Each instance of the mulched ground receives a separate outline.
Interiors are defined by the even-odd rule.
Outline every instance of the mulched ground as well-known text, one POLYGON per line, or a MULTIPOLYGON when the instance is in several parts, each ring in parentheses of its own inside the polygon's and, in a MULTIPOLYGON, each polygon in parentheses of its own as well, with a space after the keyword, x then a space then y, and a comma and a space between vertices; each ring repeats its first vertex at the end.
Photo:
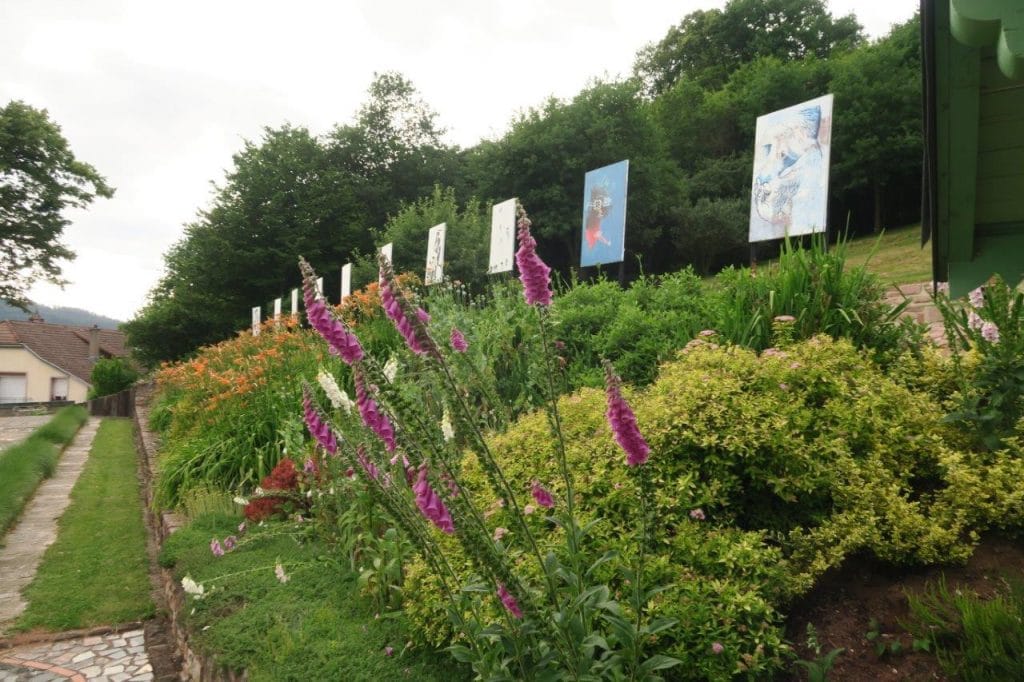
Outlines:
POLYGON ((950 589, 964 589, 989 598, 1001 584, 1001 577, 1007 575, 1024 576, 1024 540, 991 535, 984 539, 967 564, 912 570, 887 566, 868 559, 850 559, 843 569, 825 577, 816 589, 792 608, 787 630, 787 638, 796 645, 798 657, 809 660, 817 657, 805 645, 807 623, 813 623, 823 654, 839 646, 846 649, 838 658, 828 677, 829 681, 918 681, 947 679, 933 654, 912 651, 912 638, 901 624, 911 620, 906 594, 920 594, 928 584, 935 584, 943 574, 950 589), (900 641, 902 653, 880 657, 876 654, 876 641, 867 640, 872 618, 877 621, 881 642, 900 641))

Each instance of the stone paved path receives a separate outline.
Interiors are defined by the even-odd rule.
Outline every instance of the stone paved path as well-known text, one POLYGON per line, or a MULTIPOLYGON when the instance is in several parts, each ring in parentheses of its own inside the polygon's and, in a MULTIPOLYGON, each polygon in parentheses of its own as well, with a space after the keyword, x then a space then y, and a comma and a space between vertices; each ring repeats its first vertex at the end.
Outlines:
POLYGON ((51 420, 53 416, 48 414, 39 416, 8 416, 0 417, 0 450, 14 443, 24 439, 34 430, 51 420))
POLYGON ((59 641, 51 641, 25 645, 8 650, 0 650, 0 682, 48 682, 58 680, 70 680, 77 682, 88 680, 106 680, 113 682, 154 680, 153 672, 144 647, 144 635, 142 630, 133 630, 125 632, 91 636, 59 641))
POLYGON ((55 541, 57 534, 57 522, 70 502, 70 493, 84 466, 94 437, 101 419, 90 418, 79 431, 60 457, 54 476, 42 483, 26 507, 19 522, 4 538, 4 546, 0 548, 0 632, 24 611, 26 605, 20 592, 33 578, 46 548, 55 541))

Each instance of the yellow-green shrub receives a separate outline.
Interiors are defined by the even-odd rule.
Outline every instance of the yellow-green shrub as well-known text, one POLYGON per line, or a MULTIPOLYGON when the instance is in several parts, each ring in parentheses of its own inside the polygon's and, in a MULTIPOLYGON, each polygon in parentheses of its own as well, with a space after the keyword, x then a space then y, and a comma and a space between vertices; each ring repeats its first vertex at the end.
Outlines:
MULTIPOLYGON (((955 438, 942 421, 943 410, 931 396, 891 380, 848 342, 821 337, 760 354, 707 340, 693 341, 675 360, 662 366, 658 380, 645 392, 628 395, 651 449, 650 474, 653 480, 654 534, 660 549, 648 567, 648 579, 674 585, 651 605, 656 613, 679 619, 681 624, 666 633, 668 653, 684 660, 676 670, 693 679, 719 678, 733 674, 761 674, 779 664, 783 651, 778 608, 852 553, 869 551, 883 560, 900 563, 929 563, 967 557, 976 529, 997 521, 997 513, 1020 497, 1010 480, 1017 463, 995 468, 952 447, 955 438), (999 487, 990 499, 979 491, 995 481, 999 487), (714 641, 726 647, 720 656, 707 654, 714 641), (690 512, 699 507, 707 520, 692 519, 690 512)), ((590 541, 594 558, 608 548, 632 553, 636 491, 605 420, 603 392, 586 389, 561 399, 559 405, 582 521, 600 518, 590 541)), ((547 416, 536 412, 519 420, 508 432, 491 437, 490 444, 507 477, 521 492, 520 505, 529 504, 529 482, 538 478, 558 496, 562 493, 547 416)), ((409 615, 430 639, 438 641, 446 635, 444 603, 422 565, 412 567, 409 615)), ((467 493, 475 496, 494 527, 509 527, 474 458, 463 462, 467 493)), ((544 550, 558 546, 562 536, 537 512, 529 518, 544 550)), ((449 558, 457 567, 466 565, 453 546, 449 558)))

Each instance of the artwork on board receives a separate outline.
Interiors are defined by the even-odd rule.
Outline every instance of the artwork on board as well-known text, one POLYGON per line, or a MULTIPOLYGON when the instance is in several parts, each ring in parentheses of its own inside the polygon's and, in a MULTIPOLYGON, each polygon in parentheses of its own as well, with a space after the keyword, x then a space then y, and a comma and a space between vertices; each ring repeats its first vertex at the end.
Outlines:
POLYGON ((605 263, 621 262, 624 257, 625 227, 629 161, 623 161, 586 172, 584 189, 583 226, 580 265, 584 267, 605 263))
POLYGON ((424 283, 428 285, 439 283, 443 281, 444 254, 446 230, 446 222, 430 228, 428 236, 428 245, 424 283))
POLYGON ((293 288, 291 292, 291 307, 290 309, 292 318, 298 319, 299 312, 298 309, 298 288, 293 288))
POLYGON ((343 302, 347 297, 351 295, 351 284, 352 264, 349 263, 342 266, 341 271, 341 301, 343 302))
POLYGON ((251 327, 253 336, 257 336, 260 334, 261 318, 261 306, 257 306, 252 308, 252 322, 251 327))
POLYGON ((826 227, 833 95, 822 96, 757 118, 749 232, 749 242, 757 242, 824 231, 826 227))
POLYGON ((276 322, 280 319, 282 310, 282 298, 275 298, 273 306, 273 318, 276 322))
POLYGON ((490 243, 490 254, 488 270, 489 274, 512 271, 515 246, 516 198, 495 204, 492 208, 492 219, 490 243))
POLYGON ((379 249, 379 253, 383 255, 387 259, 388 263, 393 264, 393 243, 389 243, 384 245, 379 249))

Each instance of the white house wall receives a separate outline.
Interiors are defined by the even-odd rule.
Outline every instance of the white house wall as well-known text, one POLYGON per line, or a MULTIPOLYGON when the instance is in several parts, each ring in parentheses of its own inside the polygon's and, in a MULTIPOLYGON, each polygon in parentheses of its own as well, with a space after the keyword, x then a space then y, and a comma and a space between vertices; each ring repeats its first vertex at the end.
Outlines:
POLYGON ((27 402, 45 402, 50 400, 51 378, 68 378, 68 399, 78 403, 85 402, 89 386, 86 382, 44 361, 23 347, 2 347, 0 351, 0 374, 25 374, 27 378, 27 402))

